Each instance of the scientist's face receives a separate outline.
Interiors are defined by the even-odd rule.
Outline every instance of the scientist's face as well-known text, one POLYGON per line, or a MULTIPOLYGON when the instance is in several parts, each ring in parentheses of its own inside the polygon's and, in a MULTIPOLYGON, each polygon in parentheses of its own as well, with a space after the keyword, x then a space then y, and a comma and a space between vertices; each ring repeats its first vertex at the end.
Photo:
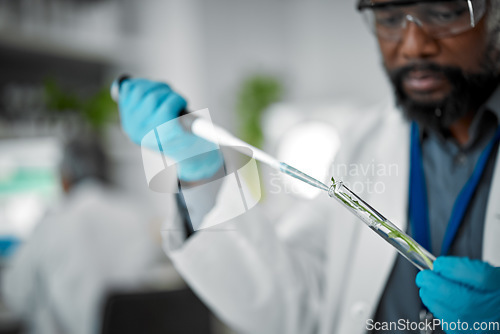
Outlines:
POLYGON ((491 94, 497 85, 499 79, 496 63, 493 58, 492 44, 489 32, 486 26, 486 14, 475 27, 456 35, 441 37, 434 36, 414 22, 408 22, 399 40, 377 37, 383 58, 384 66, 394 87, 397 102, 407 117, 420 123, 423 127, 440 131, 446 131, 453 123, 476 110, 491 94))

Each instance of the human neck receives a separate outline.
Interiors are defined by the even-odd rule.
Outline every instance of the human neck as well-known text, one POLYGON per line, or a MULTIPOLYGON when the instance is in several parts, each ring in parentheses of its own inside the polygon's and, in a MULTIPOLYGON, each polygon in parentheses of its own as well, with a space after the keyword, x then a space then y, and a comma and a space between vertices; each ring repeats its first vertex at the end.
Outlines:
POLYGON ((453 136, 460 146, 464 146, 470 141, 469 129, 473 121, 475 112, 471 111, 463 117, 451 125, 449 129, 452 136, 453 136))

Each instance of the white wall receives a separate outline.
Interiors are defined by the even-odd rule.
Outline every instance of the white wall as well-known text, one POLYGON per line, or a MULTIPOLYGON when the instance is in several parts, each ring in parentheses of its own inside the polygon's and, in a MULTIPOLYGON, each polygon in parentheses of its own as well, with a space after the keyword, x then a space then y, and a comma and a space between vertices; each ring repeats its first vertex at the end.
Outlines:
POLYGON ((356 9, 354 0, 320 0, 300 1, 296 0, 291 6, 291 20, 289 27, 291 64, 289 70, 293 73, 291 91, 292 98, 301 100, 308 99, 344 99, 349 98, 370 101, 378 99, 386 93, 385 79, 382 72, 375 40, 369 31, 356 9))

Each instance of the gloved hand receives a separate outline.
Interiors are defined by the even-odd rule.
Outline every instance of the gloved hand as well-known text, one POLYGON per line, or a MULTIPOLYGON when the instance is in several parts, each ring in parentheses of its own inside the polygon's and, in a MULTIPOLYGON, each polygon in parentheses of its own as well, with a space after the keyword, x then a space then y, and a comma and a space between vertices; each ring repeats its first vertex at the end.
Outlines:
POLYGON ((176 119, 181 111, 186 108, 186 101, 166 84, 143 79, 127 79, 121 83, 118 103, 120 111, 122 126, 124 130, 134 143, 158 150, 157 137, 153 134, 146 136, 150 131, 156 128, 163 153, 177 162, 178 169, 178 176, 181 181, 193 182, 212 177, 221 167, 223 163, 222 157, 216 145, 185 131, 176 119), (197 154, 197 152, 208 152, 203 154, 197 154), (185 159, 192 156, 193 158, 185 159))
POLYGON ((448 323, 455 323, 461 322, 460 330, 452 330, 442 327, 448 333, 500 333, 500 318, 500 269, 481 261, 455 257, 438 257, 434 263, 434 269, 421 271, 416 278, 416 283, 420 290, 420 296, 423 303, 436 318, 448 323), (479 325, 487 326, 491 322, 497 322, 488 329, 473 327, 479 325))

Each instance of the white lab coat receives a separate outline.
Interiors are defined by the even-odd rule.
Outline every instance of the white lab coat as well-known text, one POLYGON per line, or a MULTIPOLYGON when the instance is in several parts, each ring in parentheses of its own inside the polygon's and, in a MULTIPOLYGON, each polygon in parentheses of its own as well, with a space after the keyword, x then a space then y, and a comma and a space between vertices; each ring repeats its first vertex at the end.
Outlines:
MULTIPOLYGON (((197 294, 222 318, 243 333, 272 333, 302 334, 311 333, 363 333, 366 329, 366 321, 373 316, 397 254, 394 250, 348 211, 326 195, 300 208, 289 208, 286 220, 276 228, 257 210, 253 210, 229 223, 218 227, 213 231, 200 231, 186 241, 182 240, 180 232, 164 231, 164 247, 180 273, 197 294)), ((383 108, 365 113, 362 119, 357 116, 342 135, 342 147, 336 161, 347 165, 349 171, 356 167, 368 170, 369 176, 360 171, 357 176, 349 172, 344 179, 352 184, 370 179, 381 194, 362 192, 363 198, 404 231, 406 227, 409 169, 409 125, 390 103, 383 108), (368 167, 380 164, 392 168, 390 172, 370 171, 368 167)), ((500 205, 500 163, 497 163, 489 199, 484 236, 483 259, 500 267, 500 205)))
POLYGON ((154 235, 145 212, 140 210, 128 199, 93 182, 87 182, 76 187, 57 211, 39 223, 29 240, 16 254, 5 270, 2 284, 3 296, 8 307, 28 321, 29 333, 54 334, 62 333, 81 334, 98 333, 100 322, 101 302, 109 289, 129 289, 141 286, 155 266, 162 262, 161 248, 154 240, 154 235))

